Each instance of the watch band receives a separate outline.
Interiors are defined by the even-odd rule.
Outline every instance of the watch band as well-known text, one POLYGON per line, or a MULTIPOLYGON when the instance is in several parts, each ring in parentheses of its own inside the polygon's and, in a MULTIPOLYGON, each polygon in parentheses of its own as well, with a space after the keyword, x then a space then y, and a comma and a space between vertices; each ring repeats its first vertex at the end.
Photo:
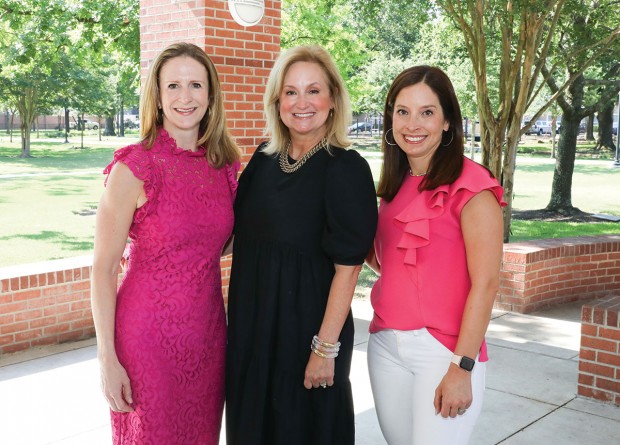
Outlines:
POLYGON ((475 364, 475 360, 470 358, 466 356, 462 356, 454 354, 451 360, 451 362, 468 372, 471 372, 473 369, 475 364))

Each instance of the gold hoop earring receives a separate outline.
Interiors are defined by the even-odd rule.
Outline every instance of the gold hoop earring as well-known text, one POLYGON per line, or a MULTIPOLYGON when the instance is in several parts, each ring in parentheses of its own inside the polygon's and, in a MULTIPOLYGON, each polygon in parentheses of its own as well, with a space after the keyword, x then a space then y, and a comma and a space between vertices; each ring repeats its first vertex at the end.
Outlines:
POLYGON ((396 142, 392 143, 389 142, 387 137, 390 132, 394 132, 393 131, 392 127, 385 132, 384 139, 387 145, 388 144, 390 146, 396 146, 398 145, 396 142))
MULTIPOLYGON (((444 143, 440 144, 445 147, 449 146, 453 141, 454 137, 454 132, 452 131, 450 131, 451 135, 451 139, 450 140, 447 144, 442 144, 444 143)), ((443 140, 443 136, 442 134, 442 138, 443 140)))

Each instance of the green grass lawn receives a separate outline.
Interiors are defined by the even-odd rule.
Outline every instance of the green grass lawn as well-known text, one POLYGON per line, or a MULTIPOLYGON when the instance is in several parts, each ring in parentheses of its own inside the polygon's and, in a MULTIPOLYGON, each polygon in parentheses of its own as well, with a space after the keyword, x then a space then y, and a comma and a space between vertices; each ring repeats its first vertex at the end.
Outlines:
MULTIPOLYGON (((32 158, 25 159, 19 158, 20 148, 18 135, 11 144, 5 134, 0 135, 0 267, 89 254, 93 249, 94 214, 103 186, 102 169, 111 161, 114 149, 136 142, 136 138, 104 137, 101 142, 94 132, 84 138, 84 150, 78 134, 72 134, 69 144, 63 144, 64 137, 53 139, 33 139, 31 149, 32 158)), ((586 212, 620 215, 620 200, 615 192, 620 176, 620 169, 611 169, 611 160, 577 160, 573 182, 573 204, 586 212)), ((518 156, 515 186, 514 208, 523 210, 544 208, 549 200, 554 163, 545 156, 530 154, 518 156)), ((513 220, 511 241, 541 238, 612 233, 620 234, 620 223, 575 224, 571 223, 549 223, 513 220)), ((370 163, 374 177, 378 181, 381 162, 378 137, 354 139, 355 145, 370 163)))
POLYGON ((19 158, 20 148, 19 139, 10 144, 4 134, 0 139, 0 253, 0 267, 90 254, 93 247, 94 215, 103 187, 103 168, 111 161, 114 149, 133 143, 137 138, 125 138, 109 137, 100 142, 96 136, 90 136, 85 142, 83 150, 78 136, 73 136, 68 144, 63 144, 64 138, 56 140, 50 139, 41 140, 33 139, 31 146, 31 158, 19 158))

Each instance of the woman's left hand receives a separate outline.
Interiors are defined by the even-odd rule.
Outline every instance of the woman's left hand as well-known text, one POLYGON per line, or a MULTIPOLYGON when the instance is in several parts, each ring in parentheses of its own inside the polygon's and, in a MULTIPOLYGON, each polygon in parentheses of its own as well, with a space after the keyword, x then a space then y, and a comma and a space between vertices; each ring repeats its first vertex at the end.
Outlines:
POLYGON ((304 381, 304 385, 306 389, 309 389, 329 386, 333 386, 334 382, 335 359, 329 358, 323 358, 312 352, 311 352, 305 372, 304 381))
POLYGON ((466 371, 456 367, 451 365, 436 390, 434 400, 435 412, 445 418, 449 417, 453 418, 460 414, 464 414, 464 410, 469 408, 473 400, 471 380, 471 374, 466 371))

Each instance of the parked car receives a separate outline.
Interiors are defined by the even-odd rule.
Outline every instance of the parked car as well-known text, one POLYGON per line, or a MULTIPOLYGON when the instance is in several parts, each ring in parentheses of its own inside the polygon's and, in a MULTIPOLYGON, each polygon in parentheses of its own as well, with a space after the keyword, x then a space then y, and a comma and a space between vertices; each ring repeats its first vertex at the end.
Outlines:
POLYGON ((130 119, 126 119, 124 122, 124 127, 127 129, 139 129, 139 121, 135 121, 130 119))
MULTIPOLYGON (((534 135, 551 134, 551 123, 547 121, 537 121, 526 131, 525 135, 534 135)), ((523 126, 528 125, 530 121, 525 121, 523 126)))
POLYGON ((96 122, 92 121, 88 119, 78 119, 78 120, 71 123, 70 127, 71 129, 80 130, 84 129, 87 130, 96 130, 99 128, 99 124, 96 122))
POLYGON ((536 125, 538 126, 541 131, 541 134, 551 135, 552 133, 552 125, 551 121, 536 121, 536 125))
POLYGON ((368 122, 358 122, 348 127, 348 133, 349 135, 354 133, 363 132, 371 132, 372 130, 372 124, 368 122))

